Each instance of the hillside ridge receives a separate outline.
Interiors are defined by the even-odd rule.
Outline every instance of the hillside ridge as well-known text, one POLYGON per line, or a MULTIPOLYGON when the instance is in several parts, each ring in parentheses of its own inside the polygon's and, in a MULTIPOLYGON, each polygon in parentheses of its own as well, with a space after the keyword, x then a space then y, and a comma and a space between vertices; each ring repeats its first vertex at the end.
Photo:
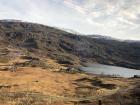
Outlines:
POLYGON ((47 26, 39 24, 17 21, 11 22, 13 21, 0 21, 0 47, 4 46, 5 49, 9 46, 16 48, 27 50, 27 52, 35 54, 37 56, 43 57, 44 56, 51 58, 55 60, 59 63, 68 66, 66 65, 77 66, 84 65, 87 63, 99 63, 103 64, 120 66, 125 67, 136 69, 140 69, 140 42, 128 41, 121 41, 105 38, 92 38, 88 36, 78 35, 73 34, 62 30, 47 26))

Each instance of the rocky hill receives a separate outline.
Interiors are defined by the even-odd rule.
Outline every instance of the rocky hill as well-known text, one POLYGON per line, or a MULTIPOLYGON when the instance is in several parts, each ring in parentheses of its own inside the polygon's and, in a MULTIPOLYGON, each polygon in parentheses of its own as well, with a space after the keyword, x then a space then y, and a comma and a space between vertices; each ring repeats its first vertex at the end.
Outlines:
POLYGON ((86 63, 93 63, 95 62, 103 64, 115 65, 120 66, 137 69, 140 69, 140 42, 123 41, 119 41, 114 39, 101 37, 97 38, 92 37, 88 36, 78 35, 72 34, 59 29, 38 24, 22 22, 20 21, 0 21, 0 47, 2 47, 6 48, 9 46, 11 46, 15 48, 22 49, 26 50, 26 52, 32 53, 40 57, 48 57, 54 59, 59 63, 62 64, 75 66, 80 65, 82 65, 86 63))

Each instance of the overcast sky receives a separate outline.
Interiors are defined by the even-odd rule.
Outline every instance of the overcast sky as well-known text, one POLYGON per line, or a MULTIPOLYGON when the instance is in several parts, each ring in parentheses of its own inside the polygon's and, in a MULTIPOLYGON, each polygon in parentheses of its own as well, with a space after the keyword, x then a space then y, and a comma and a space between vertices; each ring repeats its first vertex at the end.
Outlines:
POLYGON ((140 0, 0 0, 0 19, 17 19, 26 21, 39 23, 47 25, 55 26, 67 29, 71 29, 81 33, 88 34, 95 34, 106 35, 117 38, 123 39, 127 39, 140 40, 140 0))

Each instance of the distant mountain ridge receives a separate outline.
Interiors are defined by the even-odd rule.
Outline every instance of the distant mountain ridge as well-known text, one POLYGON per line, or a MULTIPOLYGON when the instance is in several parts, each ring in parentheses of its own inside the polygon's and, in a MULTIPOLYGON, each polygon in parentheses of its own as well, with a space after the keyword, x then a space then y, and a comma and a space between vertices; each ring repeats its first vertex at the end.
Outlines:
POLYGON ((97 35, 87 35, 89 37, 94 38, 98 38, 107 39, 114 40, 116 39, 109 36, 97 35))
POLYGON ((137 42, 131 41, 121 41, 115 40, 109 37, 99 36, 94 35, 93 39, 91 36, 76 35, 62 30, 51 27, 46 26, 39 24, 29 23, 18 21, 0 21, 0 41, 1 39, 0 45, 9 45, 18 48, 23 48, 27 50, 28 52, 35 53, 37 56, 39 52, 40 53, 45 56, 50 57, 58 61, 58 63, 71 65, 75 66, 76 65, 82 65, 86 63, 97 63, 127 67, 129 68, 140 69, 140 43, 136 41, 137 42))
POLYGON ((0 22, 22 22, 22 20, 9 19, 2 19, 4 20, 0 20, 0 22))

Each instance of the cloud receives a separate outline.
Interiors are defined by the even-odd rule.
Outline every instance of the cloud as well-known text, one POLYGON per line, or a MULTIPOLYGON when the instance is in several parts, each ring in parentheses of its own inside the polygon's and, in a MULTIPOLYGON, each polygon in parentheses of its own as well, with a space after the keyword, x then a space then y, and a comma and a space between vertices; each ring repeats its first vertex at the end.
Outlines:
POLYGON ((96 34, 109 35, 113 37, 127 39, 127 38, 134 39, 139 39, 140 41, 140 34, 139 30, 140 26, 140 0, 40 0, 11 0, 13 1, 5 0, 0 0, 0 19, 5 19, 9 18, 18 19, 22 19, 20 20, 35 22, 48 25, 72 29, 77 31, 81 33, 90 34, 96 34))
MULTIPOLYGON (((86 22, 95 26, 100 26, 101 30, 104 31, 105 34, 107 32, 103 29, 111 31, 109 30, 113 30, 109 33, 113 35, 111 36, 116 36, 119 38, 121 38, 121 35, 128 37, 131 36, 128 32, 128 30, 132 30, 139 26, 140 26, 140 0, 87 0, 84 2, 85 0, 64 0, 64 4, 69 7, 80 13, 84 14, 86 18, 84 21, 88 21, 86 22), (77 9, 77 7, 81 9, 79 10, 82 10, 82 12, 77 9), (112 31, 116 31, 115 33, 112 31), (79 2, 82 1, 82 3, 79 2), (126 35, 123 35, 124 34, 126 35)), ((132 33, 134 31, 130 32, 132 33)), ((139 37, 140 39, 140 34, 139 37)))
MULTIPOLYGON (((125 17, 123 18, 129 21, 132 21, 127 18, 134 19, 138 18, 137 19, 139 18, 136 15, 140 14, 140 1, 138 0, 86 0, 88 1, 81 4, 77 1, 81 1, 79 0, 64 0, 64 4, 65 4, 71 8, 75 9, 76 11, 80 13, 84 13, 84 14, 89 16, 89 15, 96 18, 101 17, 110 17, 114 16, 125 17)), ((103 19, 102 19, 103 21, 105 20, 103 19)), ((80 0, 82 1, 84 0, 80 0)))
POLYGON ((80 13, 85 14, 86 10, 80 6, 75 4, 75 2, 71 0, 64 0, 64 4, 69 7, 74 9, 80 13))

